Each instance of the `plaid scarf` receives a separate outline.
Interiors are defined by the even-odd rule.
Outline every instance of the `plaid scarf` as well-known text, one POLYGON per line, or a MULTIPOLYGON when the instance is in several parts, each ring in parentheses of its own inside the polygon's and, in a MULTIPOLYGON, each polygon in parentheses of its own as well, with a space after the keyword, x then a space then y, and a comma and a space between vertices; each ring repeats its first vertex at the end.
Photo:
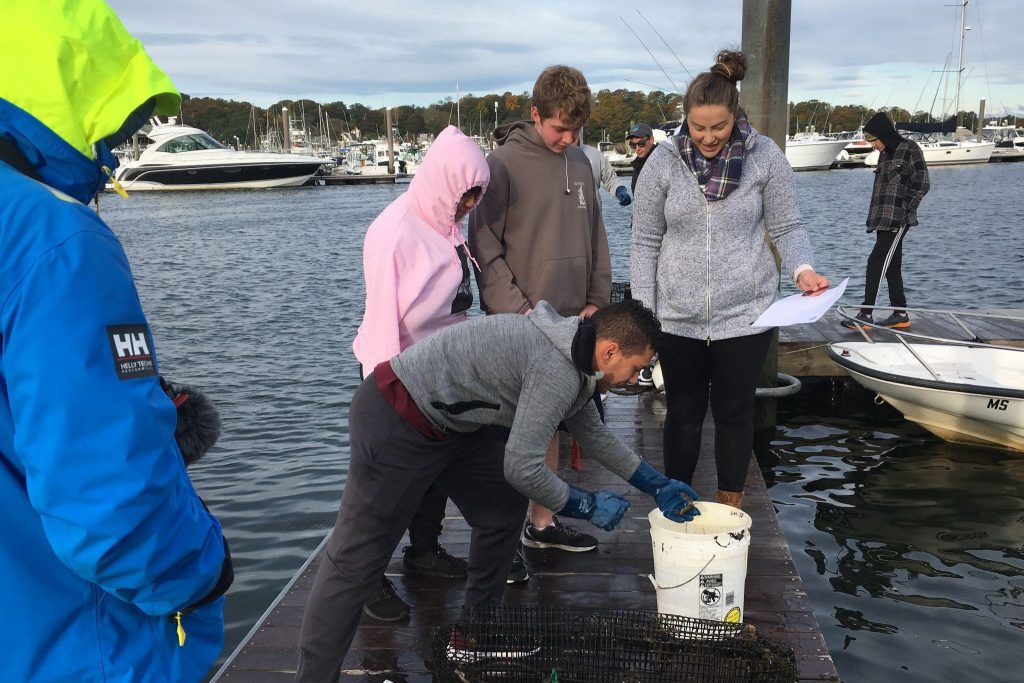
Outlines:
POLYGON ((679 134, 673 138, 675 144, 688 168, 694 173, 708 202, 725 199, 740 184, 745 150, 745 142, 751 130, 744 112, 740 111, 736 116, 730 139, 718 156, 709 160, 702 155, 688 133, 687 125, 684 120, 679 134))

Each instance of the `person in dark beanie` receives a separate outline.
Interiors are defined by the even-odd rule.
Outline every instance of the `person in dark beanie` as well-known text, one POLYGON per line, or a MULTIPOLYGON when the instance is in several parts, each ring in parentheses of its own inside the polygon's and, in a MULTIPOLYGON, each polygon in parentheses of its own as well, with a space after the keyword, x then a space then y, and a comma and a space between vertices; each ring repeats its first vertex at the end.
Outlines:
MULTIPOLYGON (((864 126, 864 137, 880 153, 866 224, 868 232, 876 232, 875 245, 868 259, 864 299, 857 320, 869 323, 874 323, 872 312, 884 272, 888 286, 890 303, 894 310, 889 316, 876 324, 891 328, 907 328, 910 324, 901 270, 903 236, 909 227, 918 225, 917 209, 930 187, 928 170, 922 152, 916 143, 900 136, 885 113, 879 111, 864 126)), ((842 326, 852 329, 859 327, 856 320, 844 320, 842 326)))

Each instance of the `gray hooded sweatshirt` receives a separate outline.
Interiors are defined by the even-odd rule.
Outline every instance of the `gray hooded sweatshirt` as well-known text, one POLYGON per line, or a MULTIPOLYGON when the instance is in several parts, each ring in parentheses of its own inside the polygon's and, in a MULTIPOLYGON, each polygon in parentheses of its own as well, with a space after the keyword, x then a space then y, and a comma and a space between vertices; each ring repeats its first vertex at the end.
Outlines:
POLYGON ((486 156, 491 175, 488 190, 469 217, 469 248, 479 264, 478 281, 482 309, 489 313, 522 313, 543 299, 562 315, 575 315, 589 303, 601 308, 609 303, 611 287, 611 269, 608 243, 589 161, 579 147, 571 146, 559 154, 548 149, 531 121, 520 121, 497 128, 494 135, 499 147, 486 156))
POLYGON ((591 399, 596 387, 596 378, 579 370, 571 360, 572 341, 579 326, 579 317, 560 317, 549 304, 541 300, 530 315, 498 315, 476 318, 440 331, 400 353, 390 364, 421 412, 441 431, 466 434, 489 424, 512 428, 505 450, 504 471, 507 481, 524 495, 555 511, 562 509, 568 500, 568 486, 543 463, 548 446, 559 423, 563 421, 586 453, 624 479, 632 477, 641 459, 603 424, 591 399))
POLYGON ((766 330, 750 324, 775 301, 780 275, 766 240, 766 235, 780 252, 784 273, 791 274, 802 264, 813 264, 812 246, 798 211, 791 166, 774 141, 752 130, 745 143, 745 155, 740 185, 723 200, 709 202, 674 144, 661 143, 652 151, 636 186, 630 273, 632 295, 653 309, 666 332, 677 336, 714 341, 759 333, 766 330))

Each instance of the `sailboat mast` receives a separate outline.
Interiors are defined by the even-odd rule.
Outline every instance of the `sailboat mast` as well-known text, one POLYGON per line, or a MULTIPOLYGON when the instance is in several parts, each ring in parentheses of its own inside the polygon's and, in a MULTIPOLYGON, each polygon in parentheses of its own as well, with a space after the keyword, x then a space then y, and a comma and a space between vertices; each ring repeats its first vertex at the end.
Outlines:
POLYGON ((961 6, 960 29, 960 40, 958 60, 958 66, 956 74, 955 105, 955 113, 957 120, 957 126, 961 125, 960 110, 960 95, 961 79, 963 68, 963 59, 964 39, 966 30, 965 23, 966 7, 969 0, 962 0, 961 6))

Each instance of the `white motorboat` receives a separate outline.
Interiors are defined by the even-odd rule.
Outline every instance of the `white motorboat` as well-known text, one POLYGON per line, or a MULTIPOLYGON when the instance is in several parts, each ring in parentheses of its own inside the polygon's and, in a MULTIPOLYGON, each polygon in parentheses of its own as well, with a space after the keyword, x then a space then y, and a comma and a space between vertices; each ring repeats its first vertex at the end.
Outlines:
POLYGON ((1021 130, 1005 123, 997 125, 993 124, 984 126, 982 130, 982 135, 984 140, 995 144, 990 161, 1007 161, 1024 159, 1024 135, 1021 130))
MULTIPOLYGON (((865 332, 863 341, 846 341, 829 344, 827 351, 830 358, 844 368, 857 382, 900 411, 907 418, 947 441, 1007 448, 1024 452, 1024 349, 985 343, 977 339, 961 340, 940 338, 866 325, 890 334, 893 341, 876 341, 865 332)), ((971 317, 1023 320, 1012 316, 950 311, 927 311, 918 309, 917 313, 942 314, 950 317, 973 336, 963 319, 971 317)), ((840 307, 841 316, 852 319, 854 312, 840 307)))
POLYGON ((840 166, 850 166, 863 164, 867 155, 874 151, 872 145, 864 137, 862 127, 855 131, 843 131, 831 134, 829 137, 835 140, 846 140, 847 144, 839 153, 836 158, 836 163, 840 166))
POLYGON ((794 171, 828 169, 848 144, 849 140, 835 140, 819 134, 800 133, 787 139, 785 147, 785 154, 794 171))
POLYGON ((181 125, 172 117, 166 124, 154 119, 152 128, 146 135, 152 142, 135 160, 127 161, 115 171, 115 179, 128 191, 153 190, 197 190, 265 188, 299 186, 305 184, 325 163, 324 159, 283 153, 237 151, 218 142, 207 133, 197 128, 181 125))

